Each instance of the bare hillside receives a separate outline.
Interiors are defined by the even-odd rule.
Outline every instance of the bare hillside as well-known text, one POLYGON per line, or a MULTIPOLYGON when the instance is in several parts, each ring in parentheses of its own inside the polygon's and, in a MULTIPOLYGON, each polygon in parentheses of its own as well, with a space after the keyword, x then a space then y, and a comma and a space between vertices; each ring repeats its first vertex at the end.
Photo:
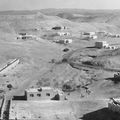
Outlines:
MULTIPOLYGON (((47 10, 25 11, 12 11, 0 12, 0 65, 1 67, 7 64, 11 60, 16 58, 20 60, 20 64, 14 69, 10 71, 3 75, 0 75, 1 88, 3 91, 1 94, 1 97, 3 92, 5 92, 7 100, 11 98, 15 95, 21 95, 26 88, 34 88, 43 86, 58 88, 63 91, 66 96, 66 102, 62 101, 57 101, 55 106, 54 102, 49 105, 49 109, 47 111, 47 103, 45 107, 43 103, 39 105, 45 109, 43 112, 39 107, 38 109, 41 113, 45 112, 46 113, 50 111, 54 110, 54 114, 51 115, 50 119, 72 120, 71 115, 75 120, 79 119, 84 120, 105 120, 106 117, 110 120, 119 120, 119 117, 115 117, 112 119, 112 115, 118 116, 110 111, 105 107, 107 107, 108 99, 111 97, 120 97, 120 83, 114 81, 114 74, 120 71, 120 37, 110 37, 109 34, 119 34, 120 29, 119 26, 120 15, 120 11, 78 10, 77 9, 71 10, 65 9, 61 10, 57 9, 45 9, 47 10), (118 49, 96 48, 94 43, 99 41, 107 41, 110 46, 117 46, 118 49), (81 32, 93 32, 99 37, 96 39, 81 39, 81 32), (66 44, 58 43, 54 40, 63 40, 65 39, 69 39, 73 42, 66 44), (26 34, 33 37, 32 39, 26 38, 19 38, 20 33, 26 34), (56 30, 51 29, 57 26, 59 26, 65 29, 56 30), (57 34, 62 32, 69 33, 69 35, 64 36, 57 34), (65 110, 67 110, 66 114, 64 114, 64 107, 65 103, 67 105, 65 110), (105 35, 101 36, 97 34, 102 31, 105 35), (13 88, 9 89, 7 85, 11 84, 13 88), (57 104, 60 111, 55 112, 57 110, 57 104), (111 114, 109 119, 108 114, 111 114)), ((49 114, 43 114, 43 120, 49 119, 49 114)))

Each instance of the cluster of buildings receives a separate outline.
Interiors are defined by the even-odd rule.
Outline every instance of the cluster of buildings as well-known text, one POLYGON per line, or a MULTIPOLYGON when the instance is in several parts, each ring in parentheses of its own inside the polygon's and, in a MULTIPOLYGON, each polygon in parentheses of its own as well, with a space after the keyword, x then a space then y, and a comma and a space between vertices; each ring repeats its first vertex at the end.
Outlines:
MULTIPOLYGON (((119 38, 120 36, 120 34, 115 34, 109 33, 105 31, 101 31, 103 32, 81 32, 81 35, 82 39, 87 39, 85 40, 94 39, 92 40, 98 39, 98 36, 101 35, 109 37, 114 37, 119 38)), ((118 47, 117 46, 113 46, 109 45, 110 44, 106 42, 108 41, 99 41, 95 42, 95 47, 100 49, 103 48, 113 50, 118 49, 118 47)))
POLYGON ((116 34, 104 31, 95 32, 98 33, 96 34, 103 35, 105 37, 106 36, 107 37, 116 38, 120 38, 120 34, 116 34))
POLYGON ((120 38, 120 34, 107 33, 105 35, 108 37, 116 38, 120 38))
MULTIPOLYGON (((73 42, 72 39, 66 38, 60 38, 62 39, 54 40, 54 42, 62 44, 66 44, 64 45, 69 44, 73 42)), ((72 35, 68 32, 59 32, 61 31, 57 32, 57 35, 61 37, 69 36, 72 35)))
POLYGON ((105 41, 98 41, 96 42, 95 43, 95 47, 100 49, 103 48, 113 50, 117 49, 119 48, 115 46, 111 46, 105 41))
POLYGON ((97 39, 98 37, 96 34, 96 32, 81 32, 81 38, 89 40, 87 39, 97 39))
POLYGON ((113 38, 120 38, 120 34, 115 34, 104 31, 100 31, 102 32, 81 32, 81 37, 84 39, 97 39, 99 34, 100 35, 101 35, 113 38))
POLYGON ((34 35, 30 35, 26 33, 19 33, 17 37, 17 39, 24 39, 22 40, 31 39, 36 39, 38 38, 34 35))
MULTIPOLYGON (((68 28, 65 26, 56 26, 52 28, 52 30, 56 30, 57 31, 56 34, 61 37, 64 37, 72 35, 69 33, 71 32, 64 31, 64 30, 68 28), (61 31, 62 29, 63 31, 61 31)), ((54 40, 54 42, 62 44, 66 44, 64 45, 71 43, 72 43, 72 39, 64 38, 60 38, 62 39, 54 40)))

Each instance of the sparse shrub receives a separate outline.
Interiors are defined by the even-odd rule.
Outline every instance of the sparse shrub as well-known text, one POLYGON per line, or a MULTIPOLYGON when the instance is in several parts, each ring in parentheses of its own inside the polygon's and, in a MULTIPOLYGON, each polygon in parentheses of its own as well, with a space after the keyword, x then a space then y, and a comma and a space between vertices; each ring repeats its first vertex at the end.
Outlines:
POLYGON ((0 90, 0 93, 4 93, 5 91, 4 90, 0 90))
POLYGON ((3 77, 4 77, 8 76, 4 74, 3 77))
POLYGON ((88 65, 92 65, 91 61, 86 61, 81 63, 88 65))
POLYGON ((42 81, 38 81, 36 84, 38 88, 39 87, 43 85, 43 82, 42 81))
POLYGON ((74 91, 76 86, 75 87, 75 83, 71 81, 72 82, 68 82, 63 85, 62 90, 66 92, 74 91))
POLYGON ((62 61, 62 62, 66 63, 64 62, 68 62, 69 61, 65 58, 63 58, 62 61))
POLYGON ((8 83, 7 88, 9 88, 10 91, 13 87, 10 83, 9 85, 8 83))
POLYGON ((41 81, 42 85, 43 86, 50 86, 50 79, 48 78, 43 78, 41 79, 42 83, 41 81))
POLYGON ((55 59, 51 59, 50 63, 56 63, 56 60, 55 59))

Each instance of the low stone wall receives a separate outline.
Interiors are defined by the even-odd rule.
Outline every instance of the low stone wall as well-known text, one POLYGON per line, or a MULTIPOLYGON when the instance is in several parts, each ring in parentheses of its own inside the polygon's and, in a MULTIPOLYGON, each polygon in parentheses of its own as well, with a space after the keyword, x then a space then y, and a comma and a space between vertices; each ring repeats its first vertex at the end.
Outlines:
POLYGON ((18 65, 20 61, 18 60, 20 59, 14 59, 14 60, 10 62, 10 63, 5 65, 4 67, 0 69, 0 74, 4 74, 9 71, 16 67, 16 65, 18 65))
POLYGON ((2 120, 3 119, 3 115, 5 108, 6 99, 4 97, 3 99, 1 109, 1 114, 0 119, 2 120))
POLYGON ((5 98, 3 98, 2 101, 0 109, 0 120, 1 120, 1 116, 3 112, 2 113, 3 110, 5 98))
POLYGON ((6 100, 6 98, 4 98, 3 107, 2 105, 1 114, 1 118, 0 119, 3 120, 9 120, 9 113, 10 105, 11 101, 10 100, 6 100))

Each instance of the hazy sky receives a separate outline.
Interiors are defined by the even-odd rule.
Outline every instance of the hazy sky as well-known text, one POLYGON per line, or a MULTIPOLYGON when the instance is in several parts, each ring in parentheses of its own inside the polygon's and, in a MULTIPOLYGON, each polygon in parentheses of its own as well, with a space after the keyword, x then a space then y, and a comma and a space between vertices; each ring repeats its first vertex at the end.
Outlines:
POLYGON ((52 8, 78 8, 82 9, 80 8, 87 9, 120 9, 120 0, 0 0, 0 10, 24 10, 22 9, 26 10, 35 9, 52 8))

